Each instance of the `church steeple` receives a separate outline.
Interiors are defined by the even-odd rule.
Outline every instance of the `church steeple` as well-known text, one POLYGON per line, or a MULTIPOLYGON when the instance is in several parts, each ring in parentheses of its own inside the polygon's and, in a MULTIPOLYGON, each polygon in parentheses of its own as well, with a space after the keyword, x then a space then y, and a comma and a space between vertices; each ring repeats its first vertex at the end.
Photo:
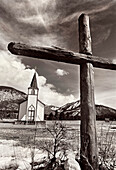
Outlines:
POLYGON ((38 95, 38 90, 39 90, 37 82, 37 73, 35 72, 33 76, 32 80, 30 84, 30 87, 28 89, 28 95, 38 95))
POLYGON ((30 85, 30 88, 37 89, 38 89, 37 81, 36 76, 36 72, 35 72, 30 85))

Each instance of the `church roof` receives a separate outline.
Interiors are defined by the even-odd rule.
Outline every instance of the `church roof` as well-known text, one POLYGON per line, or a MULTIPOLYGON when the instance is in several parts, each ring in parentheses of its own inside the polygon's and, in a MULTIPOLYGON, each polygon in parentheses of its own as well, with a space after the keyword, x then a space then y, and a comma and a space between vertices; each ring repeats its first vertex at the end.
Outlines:
POLYGON ((45 106, 45 104, 41 101, 38 99, 38 103, 39 102, 45 106))
POLYGON ((36 89, 38 89, 37 81, 36 77, 36 73, 35 72, 31 82, 30 87, 36 89))

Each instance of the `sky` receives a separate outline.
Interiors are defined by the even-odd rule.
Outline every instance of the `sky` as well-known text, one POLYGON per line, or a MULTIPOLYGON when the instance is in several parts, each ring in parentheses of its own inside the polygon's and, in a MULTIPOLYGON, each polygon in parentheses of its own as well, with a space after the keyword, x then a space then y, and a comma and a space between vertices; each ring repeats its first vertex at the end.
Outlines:
MULTIPOLYGON (((40 100, 46 104, 51 105, 61 106, 67 103, 75 101, 80 99, 80 71, 79 66, 75 65, 66 64, 49 61, 30 58, 23 56, 17 56, 10 53, 7 48, 9 42, 19 42, 35 46, 52 46, 52 45, 67 49, 75 52, 79 52, 78 45, 78 17, 83 13, 88 14, 90 18, 90 22, 92 41, 92 47, 93 55, 105 58, 108 58, 116 61, 116 0, 69 0, 4 0, 0 0, 0 71, 0 85, 13 87, 17 89, 27 93, 27 88, 29 87, 35 68, 39 75, 38 79, 40 91, 40 100)), ((116 109, 116 71, 95 68, 95 104, 102 104, 116 109)))

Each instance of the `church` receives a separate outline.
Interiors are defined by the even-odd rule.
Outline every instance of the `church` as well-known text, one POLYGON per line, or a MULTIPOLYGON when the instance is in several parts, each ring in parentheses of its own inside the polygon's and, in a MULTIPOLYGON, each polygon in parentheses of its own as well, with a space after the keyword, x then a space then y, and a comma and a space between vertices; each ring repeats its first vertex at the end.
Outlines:
POLYGON ((37 76, 38 76, 36 72, 35 72, 32 79, 29 87, 28 88, 28 92, 27 99, 21 103, 20 102, 19 108, 19 112, 18 119, 19 121, 23 121, 28 123, 32 123, 37 122, 44 121, 44 110, 45 104, 40 101, 39 98, 39 90, 37 80, 37 76))

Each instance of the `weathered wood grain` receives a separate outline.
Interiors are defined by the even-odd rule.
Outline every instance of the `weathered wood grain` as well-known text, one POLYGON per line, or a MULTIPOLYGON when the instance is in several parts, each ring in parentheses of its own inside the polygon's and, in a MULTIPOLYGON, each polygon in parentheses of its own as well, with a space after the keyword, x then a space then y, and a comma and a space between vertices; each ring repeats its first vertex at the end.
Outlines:
MULTIPOLYGON (((85 156, 93 168, 95 170, 97 170, 98 157, 97 154, 97 146, 96 127, 96 113, 94 95, 94 69, 92 64, 90 63, 84 63, 80 65, 80 91, 81 97, 80 95, 81 103, 81 125, 80 129, 81 137, 81 154, 85 156)), ((92 54, 91 45, 91 40, 89 22, 89 16, 87 15, 82 14, 79 18, 79 51, 84 53, 91 54, 92 54)), ((88 166, 83 162, 83 158, 82 161, 82 169, 87 170, 88 170, 88 166)))
POLYGON ((75 53, 71 51, 67 51, 58 47, 38 47, 26 45, 24 44, 11 42, 8 46, 8 49, 12 54, 19 55, 36 58, 39 59, 43 59, 55 61, 60 62, 68 63, 73 64, 77 64, 79 65, 83 63, 92 63, 94 67, 106 69, 116 70, 116 63, 111 60, 108 59, 95 56, 91 56, 89 50, 89 54, 87 53, 88 54, 75 53))

